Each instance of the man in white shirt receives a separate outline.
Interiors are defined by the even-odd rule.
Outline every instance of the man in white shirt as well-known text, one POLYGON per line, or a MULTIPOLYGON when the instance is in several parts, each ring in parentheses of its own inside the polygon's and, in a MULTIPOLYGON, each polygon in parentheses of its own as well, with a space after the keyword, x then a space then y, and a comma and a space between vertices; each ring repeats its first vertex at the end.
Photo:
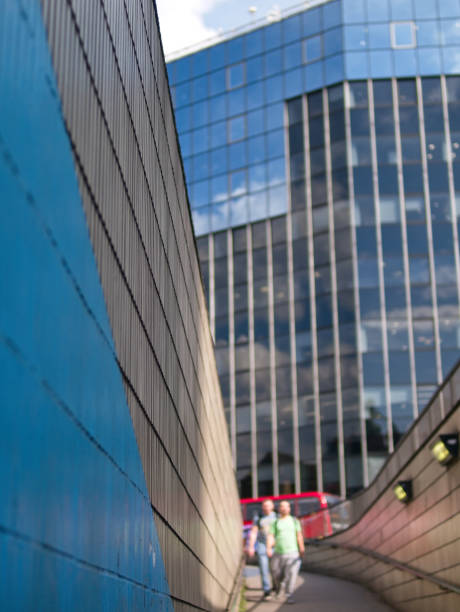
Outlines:
POLYGON ((250 557, 254 556, 255 552, 255 544, 257 541, 257 549, 258 561, 261 574, 262 584, 264 592, 264 599, 269 599, 271 591, 271 584, 270 580, 271 576, 269 559, 267 555, 267 539, 272 523, 276 520, 277 516, 274 510, 274 505, 272 500, 268 499, 262 503, 262 517, 255 517, 250 532, 248 541, 247 552, 250 557))

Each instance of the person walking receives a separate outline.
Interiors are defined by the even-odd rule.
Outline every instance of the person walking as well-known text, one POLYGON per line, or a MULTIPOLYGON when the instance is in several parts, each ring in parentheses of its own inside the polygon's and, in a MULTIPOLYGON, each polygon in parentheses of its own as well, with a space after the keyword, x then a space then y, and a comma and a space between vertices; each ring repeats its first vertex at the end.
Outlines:
POLYGON ((284 586, 287 599, 287 603, 294 603, 293 593, 301 563, 301 558, 305 551, 304 542, 300 523, 297 518, 291 516, 291 510, 290 503, 284 500, 279 503, 279 511, 280 517, 271 523, 270 532, 267 538, 267 544, 266 549, 268 557, 271 558, 271 564, 272 574, 274 581, 274 587, 279 597, 284 586))
POLYGON ((271 593, 271 580, 270 563, 267 554, 267 538, 272 524, 278 518, 274 510, 274 505, 272 500, 268 499, 263 501, 262 506, 262 517, 255 517, 249 534, 247 550, 249 557, 254 557, 257 542, 257 548, 258 562, 261 575, 262 585, 264 593, 264 599, 269 600, 271 593))

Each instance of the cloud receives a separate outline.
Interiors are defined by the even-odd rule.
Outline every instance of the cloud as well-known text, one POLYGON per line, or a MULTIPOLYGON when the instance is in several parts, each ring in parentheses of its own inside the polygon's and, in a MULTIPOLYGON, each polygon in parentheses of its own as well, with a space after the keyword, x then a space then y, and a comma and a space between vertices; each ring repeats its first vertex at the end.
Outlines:
POLYGON ((205 25, 204 21, 204 17, 215 5, 219 3, 219 0, 158 0, 156 1, 164 50, 166 56, 172 53, 205 40, 216 35, 218 31, 205 25))

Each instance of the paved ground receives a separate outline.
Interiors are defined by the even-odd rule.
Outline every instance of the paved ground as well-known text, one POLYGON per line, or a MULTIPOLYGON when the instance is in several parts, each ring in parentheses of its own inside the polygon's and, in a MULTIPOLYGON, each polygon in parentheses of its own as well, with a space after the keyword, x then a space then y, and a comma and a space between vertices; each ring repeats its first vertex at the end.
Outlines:
POLYGON ((287 604, 282 601, 273 601, 267 602, 263 601, 258 568, 251 566, 245 568, 247 591, 246 589, 247 612, 306 612, 310 611, 319 612, 394 612, 392 608, 385 604, 373 593, 361 586, 354 583, 322 575, 303 573, 299 574, 294 604, 287 604))

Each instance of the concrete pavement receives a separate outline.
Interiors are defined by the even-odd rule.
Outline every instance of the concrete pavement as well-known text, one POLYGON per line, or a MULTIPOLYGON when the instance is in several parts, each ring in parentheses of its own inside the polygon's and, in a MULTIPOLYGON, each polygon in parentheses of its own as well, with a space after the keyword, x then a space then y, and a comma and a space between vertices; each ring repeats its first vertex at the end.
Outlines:
POLYGON ((299 574, 296 590, 294 594, 295 604, 286 604, 283 600, 263 601, 259 572, 257 567, 247 565, 245 569, 247 589, 246 593, 247 607, 246 612, 306 612, 310 610, 316 612, 394 612, 394 609, 380 600, 376 594, 357 584, 331 577, 303 572, 299 574))

